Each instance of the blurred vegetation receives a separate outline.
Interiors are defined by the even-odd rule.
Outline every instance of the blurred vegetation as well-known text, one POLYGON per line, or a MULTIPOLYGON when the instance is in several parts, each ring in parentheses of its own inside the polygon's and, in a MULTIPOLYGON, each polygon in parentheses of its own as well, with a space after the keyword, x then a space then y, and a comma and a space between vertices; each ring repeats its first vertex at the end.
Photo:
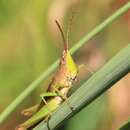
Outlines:
MULTIPOLYGON (((90 0, 74 0, 70 1, 62 0, 57 0, 53 1, 49 0, 45 1, 41 0, 26 0, 21 1, 17 0, 9 0, 11 1, 0 0, 0 69, 0 89, 1 87, 0 96, 1 94, 0 103, 0 112, 14 99, 21 93, 24 88, 45 70, 56 58, 60 56, 62 49, 62 41, 55 25, 54 20, 57 19, 64 25, 64 32, 66 30, 70 15, 73 9, 77 11, 76 12, 73 22, 72 29, 70 36, 70 48, 77 41, 87 32, 88 32, 107 17, 112 14, 115 10, 125 3, 128 0, 114 0, 116 1, 108 0, 106 1, 102 0, 98 1, 90 0)), ((84 130, 114 130, 124 121, 128 118, 130 114, 129 105, 128 106, 130 97, 128 93, 130 89, 129 85, 130 81, 129 82, 130 75, 125 78, 116 85, 121 87, 115 87, 108 93, 102 96, 97 100, 93 102, 90 106, 86 108, 71 119, 66 123, 62 129, 66 130, 70 129, 79 130, 79 129, 84 130), (122 106, 121 102, 125 103, 122 106)), ((86 45, 82 48, 79 51, 74 57, 79 64, 84 63, 95 71, 99 68, 112 56, 129 42, 130 24, 130 11, 127 14, 116 21, 104 31, 94 38, 89 45, 86 45)), ((30 106, 31 104, 35 104, 39 98, 39 94, 45 89, 44 87, 48 85, 49 79, 27 99, 9 119, 0 128, 2 130, 10 129, 14 129, 14 128, 18 122, 22 122, 22 119, 20 115, 20 110, 26 106, 30 106)), ((84 69, 80 76, 82 80, 87 77, 87 73, 84 69)))

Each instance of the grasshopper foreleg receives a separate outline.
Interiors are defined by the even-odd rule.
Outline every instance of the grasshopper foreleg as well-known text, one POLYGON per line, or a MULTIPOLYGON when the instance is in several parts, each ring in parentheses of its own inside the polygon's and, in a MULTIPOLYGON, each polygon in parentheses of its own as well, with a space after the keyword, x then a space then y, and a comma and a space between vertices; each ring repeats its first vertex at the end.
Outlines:
POLYGON ((74 107, 71 106, 68 100, 68 98, 65 94, 61 93, 61 91, 57 88, 56 87, 54 88, 58 95, 65 101, 66 101, 67 105, 68 105, 72 112, 74 112, 74 107))

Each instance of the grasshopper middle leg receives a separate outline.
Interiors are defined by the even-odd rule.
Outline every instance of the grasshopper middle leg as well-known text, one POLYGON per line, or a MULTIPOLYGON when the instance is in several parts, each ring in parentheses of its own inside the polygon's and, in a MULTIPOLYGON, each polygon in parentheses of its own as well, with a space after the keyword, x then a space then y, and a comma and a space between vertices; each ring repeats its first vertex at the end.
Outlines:
POLYGON ((45 92, 47 93, 42 93, 40 96, 45 104, 48 108, 48 110, 51 114, 51 111, 46 100, 45 101, 45 97, 54 97, 58 96, 58 94, 53 92, 45 92))

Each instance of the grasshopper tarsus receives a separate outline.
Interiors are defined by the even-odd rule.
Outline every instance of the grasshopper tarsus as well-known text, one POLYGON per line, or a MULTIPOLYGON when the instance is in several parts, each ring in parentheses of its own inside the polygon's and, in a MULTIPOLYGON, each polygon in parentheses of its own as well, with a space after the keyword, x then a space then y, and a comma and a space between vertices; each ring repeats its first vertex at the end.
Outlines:
POLYGON ((51 130, 49 123, 50 118, 47 122, 47 126, 48 130, 51 130))
POLYGON ((73 114, 75 110, 73 106, 70 106, 70 108, 72 112, 73 114))
POLYGON ((45 119, 44 121, 47 125, 48 130, 51 130, 49 123, 49 122, 51 118, 51 114, 49 114, 45 119))
POLYGON ((74 113, 75 110, 74 107, 69 104, 68 100, 66 100, 66 102, 72 113, 74 113))

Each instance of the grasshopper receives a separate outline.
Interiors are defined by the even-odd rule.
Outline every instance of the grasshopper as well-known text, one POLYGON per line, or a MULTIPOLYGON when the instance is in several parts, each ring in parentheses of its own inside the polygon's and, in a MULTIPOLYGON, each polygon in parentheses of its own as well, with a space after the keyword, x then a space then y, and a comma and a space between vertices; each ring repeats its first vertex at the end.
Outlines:
MULTIPOLYGON (((44 122, 48 122, 52 114, 60 105, 64 100, 67 100, 67 95, 74 82, 77 78, 78 72, 79 72, 79 68, 75 62, 74 61, 68 49, 68 41, 66 41, 62 28, 57 20, 56 23, 58 27, 62 37, 64 44, 64 49, 62 53, 62 55, 60 59, 59 67, 57 71, 54 75, 52 79, 50 84, 49 84, 47 92, 44 93, 40 95, 42 99, 40 103, 40 104, 24 110, 22 113, 23 115, 28 116, 32 116, 32 117, 23 123, 19 125, 16 129, 17 130, 26 130, 37 124, 43 120, 44 122)), ((71 109, 73 108, 71 107, 70 107, 71 109)))

